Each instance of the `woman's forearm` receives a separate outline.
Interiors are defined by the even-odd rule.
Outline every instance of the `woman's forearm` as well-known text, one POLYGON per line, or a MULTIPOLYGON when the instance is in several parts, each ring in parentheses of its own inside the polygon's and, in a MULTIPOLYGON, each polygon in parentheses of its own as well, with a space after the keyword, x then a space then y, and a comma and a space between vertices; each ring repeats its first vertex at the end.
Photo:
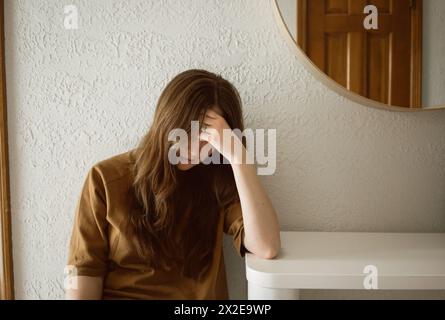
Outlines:
POLYGON ((237 188, 240 198, 245 231, 244 246, 251 252, 264 258, 270 259, 275 257, 278 253, 281 247, 279 225, 277 215, 256 171, 256 166, 253 164, 232 164, 232 166, 237 188))

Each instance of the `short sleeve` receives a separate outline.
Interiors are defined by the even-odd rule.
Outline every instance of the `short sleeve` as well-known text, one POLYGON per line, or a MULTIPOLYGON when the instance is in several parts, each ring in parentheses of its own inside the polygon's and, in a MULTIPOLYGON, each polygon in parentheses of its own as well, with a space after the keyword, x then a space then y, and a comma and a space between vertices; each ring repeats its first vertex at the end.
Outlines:
POLYGON ((103 181, 100 174, 94 166, 88 173, 83 185, 80 197, 77 203, 73 227, 69 245, 67 265, 74 269, 78 276, 104 276, 107 271, 108 247, 108 223, 106 219, 106 206, 105 189, 103 181))
POLYGON ((246 252, 250 252, 245 248, 243 241, 244 241, 244 226, 242 213, 241 206, 239 200, 227 207, 224 211, 224 233, 228 234, 228 235, 232 236, 233 244, 237 252, 240 257, 244 257, 246 252))

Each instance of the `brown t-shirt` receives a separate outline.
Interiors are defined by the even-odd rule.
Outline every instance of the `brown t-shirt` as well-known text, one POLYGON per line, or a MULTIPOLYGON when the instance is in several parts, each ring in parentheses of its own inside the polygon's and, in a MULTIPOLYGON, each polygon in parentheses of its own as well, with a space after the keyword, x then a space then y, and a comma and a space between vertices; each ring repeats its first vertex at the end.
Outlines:
POLYGON ((243 245, 244 231, 243 219, 240 203, 235 203, 219 215, 215 247, 210 269, 199 281, 191 278, 183 277, 179 271, 174 268, 170 270, 149 268, 138 254, 135 245, 127 237, 123 231, 122 222, 128 218, 128 209, 130 205, 127 193, 132 183, 131 165, 135 162, 135 148, 129 151, 99 162, 91 168, 84 183, 80 198, 77 204, 73 228, 69 245, 67 265, 76 267, 77 276, 104 276, 103 299, 228 299, 228 293, 222 241, 224 233, 232 236, 234 246, 239 256, 243 258, 247 250, 243 245))

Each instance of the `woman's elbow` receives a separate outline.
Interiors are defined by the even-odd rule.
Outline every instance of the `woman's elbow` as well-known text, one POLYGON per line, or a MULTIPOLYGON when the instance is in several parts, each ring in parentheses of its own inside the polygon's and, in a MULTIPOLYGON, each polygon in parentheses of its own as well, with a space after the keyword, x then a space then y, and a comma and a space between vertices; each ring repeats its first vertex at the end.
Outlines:
POLYGON ((265 249, 261 250, 261 252, 259 256, 264 259, 273 259, 278 256, 279 253, 281 248, 281 244, 279 240, 278 243, 272 246, 267 246, 265 249))
POLYGON ((270 250, 267 251, 265 255, 265 259, 273 259, 277 257, 280 251, 280 250, 279 246, 278 248, 274 248, 270 250))
POLYGON ((281 249, 281 240, 279 234, 276 239, 273 239, 265 242, 263 241, 260 245, 258 242, 256 247, 248 245, 246 247, 249 251, 257 256, 262 259, 274 259, 279 253, 281 249))

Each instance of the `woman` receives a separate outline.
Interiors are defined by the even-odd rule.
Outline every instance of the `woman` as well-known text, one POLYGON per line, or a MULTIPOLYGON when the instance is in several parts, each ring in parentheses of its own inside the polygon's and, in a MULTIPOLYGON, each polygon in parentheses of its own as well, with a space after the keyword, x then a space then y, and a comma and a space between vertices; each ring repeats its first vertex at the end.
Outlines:
MULTIPOLYGON (((231 235, 238 254, 242 258, 247 250, 261 258, 271 259, 277 255, 280 247, 279 225, 275 211, 256 173, 255 165, 241 162, 246 151, 245 142, 238 138, 233 139, 232 146, 222 143, 223 130, 244 129, 240 96, 234 86, 221 77, 205 70, 188 70, 178 75, 166 86, 159 99, 152 125, 138 147, 127 152, 99 162, 92 167, 88 174, 78 203, 69 247, 68 264, 71 274, 66 283, 66 298, 74 299, 228 299, 225 267, 222 247, 223 233, 231 235), (182 129, 190 134, 193 121, 198 121, 202 130, 199 135, 199 151, 210 150, 206 155, 220 158, 220 164, 195 162, 171 164, 168 152, 179 145, 169 139, 171 131, 182 129)), ((188 155, 181 154, 183 160, 196 160, 196 150, 188 143, 188 155)))

